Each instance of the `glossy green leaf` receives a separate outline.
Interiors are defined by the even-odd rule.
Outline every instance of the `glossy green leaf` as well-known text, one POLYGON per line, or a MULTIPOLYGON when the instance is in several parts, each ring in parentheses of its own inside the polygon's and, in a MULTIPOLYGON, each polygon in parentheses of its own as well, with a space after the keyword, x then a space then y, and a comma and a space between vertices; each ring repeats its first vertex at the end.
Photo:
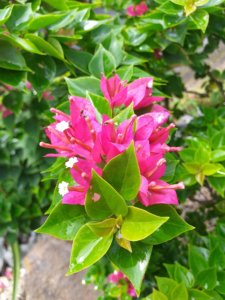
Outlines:
POLYGON ((112 110, 111 110, 109 102, 103 97, 98 95, 96 95, 92 93, 87 93, 87 98, 91 101, 97 112, 100 116, 100 122, 101 124, 102 116, 102 115, 106 115, 110 117, 112 116, 112 110))
POLYGON ((161 292, 168 296, 169 299, 175 299, 170 297, 173 291, 178 285, 178 283, 172 279, 165 277, 158 277, 157 275, 156 279, 157 285, 160 291, 161 292))
POLYGON ((9 7, 2 9, 0 9, 0 26, 6 22, 10 16, 12 11, 12 8, 14 7, 10 6, 9 7))
POLYGON ((36 31, 42 28, 48 27, 49 26, 57 22, 65 16, 65 14, 56 14, 50 13, 52 14, 46 14, 42 15, 40 14, 36 14, 34 18, 33 18, 29 24, 28 29, 30 31, 36 31))
POLYGON ((65 77, 66 81, 70 95, 74 95, 82 97, 86 97, 87 92, 90 92, 97 95, 101 95, 100 84, 100 80, 92 77, 80 77, 75 79, 66 78, 65 77))
POLYGON ((97 236, 87 225, 83 225, 77 233, 74 239, 71 253, 70 262, 69 268, 67 274, 70 275, 74 273, 78 272, 90 266, 96 262, 106 254, 112 242, 113 236, 109 236, 101 237, 97 236))
POLYGON ((207 178, 207 180, 212 188, 216 190, 223 198, 225 194, 225 176, 220 178, 219 177, 215 177, 211 176, 212 177, 207 178))
POLYGON ((190 289, 188 292, 190 299, 207 300, 215 300, 204 292, 196 289, 190 289))
POLYGON ((114 58, 112 54, 108 51, 107 51, 101 44, 91 60, 89 64, 89 70, 91 74, 98 78, 100 78, 103 73, 106 76, 110 75, 112 72, 116 67, 116 63, 114 58))
POLYGON ((12 70, 8 70, 0 68, 0 81, 6 84, 11 85, 17 87, 22 81, 24 82, 26 78, 26 72, 16 71, 12 70))
POLYGON ((67 3, 66 5, 66 0, 59 0, 61 1, 55 0, 42 0, 42 1, 47 3, 54 8, 61 10, 67 10, 68 8, 67 3))
POLYGON ((218 132, 213 136, 211 140, 211 144, 213 148, 214 149, 215 149, 225 146, 225 131, 224 129, 218 132))
POLYGON ((202 146, 198 148, 195 153, 194 158, 193 160, 199 163, 203 163, 201 164, 208 163, 210 161, 211 155, 210 151, 203 146, 202 146))
POLYGON ((33 16, 33 13, 30 2, 29 4, 23 5, 16 4, 12 7, 12 11, 6 23, 7 28, 11 31, 20 31, 24 29, 33 16))
POLYGON ((143 279, 150 259, 152 248, 151 246, 138 242, 132 244, 132 253, 131 253, 117 245, 115 241, 107 254, 111 262, 117 266, 129 279, 135 288, 138 294, 140 293, 141 284, 143 279))
POLYGON ((112 215, 120 216, 118 215, 126 216, 128 209, 124 199, 122 197, 110 184, 101 177, 93 170, 93 174, 91 182, 91 186, 88 191, 86 197, 85 206, 87 213, 92 219, 96 220, 100 220, 112 215))
POLYGON ((92 56, 90 53, 84 51, 80 51, 73 49, 65 47, 64 50, 65 56, 66 58, 70 63, 81 71, 87 74, 89 74, 88 65, 91 60, 92 56))
POLYGON ((144 240, 145 243, 152 244, 158 244, 163 243, 170 240, 179 235, 187 231, 192 230, 195 228, 184 221, 178 214, 174 208, 172 206, 166 205, 160 204, 162 205, 156 205, 145 208, 149 212, 162 217, 169 217, 169 219, 165 224, 160 227, 158 231, 154 233, 149 237, 144 240))
POLYGON ((207 163, 203 165, 202 168, 202 173, 207 176, 213 175, 220 170, 222 166, 219 164, 218 164, 207 163))
POLYGON ((123 122, 124 121, 129 119, 134 115, 133 104, 131 103, 130 105, 119 112, 113 119, 114 123, 116 126, 123 122))
POLYGON ((56 66, 54 61, 51 57, 47 56, 40 56, 28 54, 26 55, 26 59, 28 66, 33 69, 31 70, 34 72, 28 74, 28 79, 34 89, 40 94, 49 86, 53 79, 56 74, 56 66))
POLYGON ((143 239, 150 235, 158 229, 163 224, 170 218, 166 217, 160 217, 152 214, 142 209, 136 208, 138 207, 129 206, 128 208, 128 212, 124 219, 122 224, 121 229, 122 236, 126 239, 130 241, 138 241, 143 239))
POLYGON ((0 50, 1 48, 0 57, 0 67, 6 69, 18 71, 30 71, 30 70, 27 66, 24 58, 20 52, 14 47, 9 43, 0 39, 0 50))
POLYGON ((165 264, 165 266, 170 277, 179 283, 181 283, 183 282, 187 288, 190 288, 194 286, 195 280, 193 275, 190 270, 189 270, 178 263, 174 263, 176 264, 165 264))
POLYGON ((121 80, 125 80, 130 81, 133 75, 133 65, 129 65, 131 66, 125 66, 120 68, 116 70, 116 72, 119 76, 121 80))
POLYGON ((225 147, 221 148, 220 148, 213 151, 211 156, 212 156, 211 158, 212 162, 218 162, 225 161, 225 147))
POLYGON ((200 272, 208 268, 208 264, 209 252, 206 248, 198 247, 191 245, 189 247, 188 258, 189 264, 191 269, 193 273, 197 275, 200 272))
POLYGON ((0 34, 0 38, 6 41, 7 41, 13 45, 13 46, 18 47, 29 52, 38 54, 43 55, 44 53, 39 50, 32 42, 26 39, 22 38, 19 37, 19 36, 11 34, 10 35, 0 34))
POLYGON ((38 49, 43 52, 49 55, 57 58, 61 60, 64 60, 64 57, 61 52, 57 51, 57 49, 48 42, 41 37, 34 34, 27 34, 26 33, 25 38, 29 40, 34 44, 35 44, 38 49))
POLYGON ((36 230, 36 232, 41 233, 48 234, 63 240, 73 240, 80 227, 84 224, 86 220, 84 207, 80 205, 68 205, 59 203, 52 211, 45 222, 41 227, 36 230))
POLYGON ((211 267, 203 270, 198 273, 196 277, 196 284, 201 287, 205 289, 206 290, 211 290, 215 288, 217 280, 216 268, 215 267, 211 267))
POLYGON ((93 222, 87 223, 87 226, 98 236, 102 237, 110 235, 112 235, 115 227, 117 223, 117 220, 114 218, 110 218, 100 222, 93 222))
POLYGON ((203 10, 196 10, 190 17, 191 21, 195 24, 196 28, 202 30, 200 31, 205 32, 206 28, 207 28, 209 20, 209 15, 207 11, 203 10))
POLYGON ((132 142, 128 149, 121 154, 115 157, 109 161, 106 165, 103 170, 103 178, 108 182, 123 196, 125 200, 131 200, 135 198, 138 192, 140 186, 141 180, 140 172, 137 160, 133 143, 132 142))
POLYGON ((171 299, 177 299, 188 300, 188 293, 187 289, 184 284, 185 283, 181 283, 175 287, 171 294, 171 299))
POLYGON ((124 54, 123 47, 123 39, 118 35, 117 37, 115 33, 111 33, 102 43, 102 44, 106 50, 108 50, 113 56, 115 60, 116 64, 116 66, 119 66, 121 63, 123 59, 124 54))
POLYGON ((153 289, 153 292, 149 297, 148 296, 146 300, 168 300, 168 297, 164 294, 162 292, 158 291, 155 289, 153 289))
POLYGON ((221 271, 217 273, 217 282, 218 280, 216 290, 216 292, 217 290, 220 294, 225 295, 225 271, 221 271))

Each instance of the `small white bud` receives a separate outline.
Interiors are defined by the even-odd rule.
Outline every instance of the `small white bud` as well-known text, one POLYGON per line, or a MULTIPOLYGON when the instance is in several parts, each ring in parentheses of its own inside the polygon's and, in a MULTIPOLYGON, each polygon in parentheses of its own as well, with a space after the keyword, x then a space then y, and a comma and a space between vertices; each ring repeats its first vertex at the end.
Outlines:
POLYGON ((62 196, 66 195, 69 191, 68 188, 69 184, 67 182, 63 181, 60 183, 59 182, 58 188, 59 194, 62 196))
POLYGON ((62 121, 56 124, 56 130, 60 131, 58 132, 63 132, 65 130, 69 128, 69 123, 65 121, 62 121))
POLYGON ((78 162, 78 161, 77 157, 73 157, 69 158, 69 159, 65 164, 66 168, 73 168, 73 165, 78 162))

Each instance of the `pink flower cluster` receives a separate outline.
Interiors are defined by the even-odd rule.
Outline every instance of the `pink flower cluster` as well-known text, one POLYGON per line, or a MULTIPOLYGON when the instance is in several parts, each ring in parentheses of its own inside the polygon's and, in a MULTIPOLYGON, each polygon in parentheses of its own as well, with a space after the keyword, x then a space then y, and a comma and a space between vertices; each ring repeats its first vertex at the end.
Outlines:
POLYGON ((148 7, 144 1, 143 0, 140 4, 136 5, 132 5, 127 8, 127 15, 132 16, 139 16, 144 14, 148 11, 148 7))
POLYGON ((108 280, 111 282, 115 284, 119 284, 120 282, 125 281, 127 284, 127 293, 132 297, 136 298, 137 296, 135 289, 127 277, 120 271, 114 271, 114 273, 113 273, 108 276, 108 280))
POLYGON ((68 158, 64 167, 69 168, 76 185, 71 186, 66 182, 59 183, 59 192, 63 197, 62 202, 68 204, 77 204, 84 205, 86 193, 90 186, 93 168, 101 177, 102 173, 102 167, 106 164, 114 157, 124 152, 133 141, 142 179, 138 195, 139 201, 146 206, 162 203, 167 204, 177 204, 178 201, 175 189, 183 189, 184 187, 182 183, 170 185, 160 179, 164 175, 166 168, 166 161, 164 157, 166 152, 175 151, 179 151, 181 148, 169 147, 166 143, 170 129, 175 127, 173 123, 165 127, 162 126, 168 121, 169 113, 166 109, 154 103, 163 99, 152 95, 153 78, 148 77, 136 80, 129 84, 121 81, 119 77, 116 75, 109 79, 102 77, 101 82, 101 87, 103 94, 109 103, 113 112, 119 108, 132 104, 135 110, 148 106, 149 112, 139 116, 135 114, 130 118, 118 124, 107 115, 103 115, 101 123, 97 120, 95 110, 90 101, 84 98, 73 96, 69 97, 70 105, 70 115, 69 115, 52 107, 51 112, 55 113, 55 122, 50 125, 46 128, 46 134, 50 141, 50 144, 41 142, 40 145, 46 148, 55 149, 58 153, 46 155, 56 157, 58 156, 68 158))

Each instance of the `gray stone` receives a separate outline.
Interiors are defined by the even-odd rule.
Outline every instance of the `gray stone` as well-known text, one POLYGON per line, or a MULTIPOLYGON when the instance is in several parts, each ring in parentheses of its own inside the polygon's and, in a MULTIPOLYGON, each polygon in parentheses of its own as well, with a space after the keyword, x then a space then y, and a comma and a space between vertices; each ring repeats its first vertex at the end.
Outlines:
POLYGON ((30 300, 84 300, 93 300, 97 299, 98 293, 94 291, 93 286, 85 286, 81 284, 82 279, 84 275, 84 271, 70 276, 65 276, 68 268, 71 246, 70 242, 61 241, 48 236, 44 236, 39 239, 28 254, 23 261, 23 265, 26 271, 24 279, 24 286, 23 299, 30 300))

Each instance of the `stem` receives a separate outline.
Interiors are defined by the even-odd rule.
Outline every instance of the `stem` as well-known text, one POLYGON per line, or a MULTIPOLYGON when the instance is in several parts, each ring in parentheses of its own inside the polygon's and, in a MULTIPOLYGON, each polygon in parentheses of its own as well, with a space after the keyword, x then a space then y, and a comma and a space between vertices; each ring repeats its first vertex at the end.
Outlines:
POLYGON ((16 240, 15 242, 11 244, 11 246, 13 257, 13 287, 12 300, 16 300, 17 298, 17 293, 19 281, 20 273, 20 264, 21 262, 20 253, 18 241, 16 240))

